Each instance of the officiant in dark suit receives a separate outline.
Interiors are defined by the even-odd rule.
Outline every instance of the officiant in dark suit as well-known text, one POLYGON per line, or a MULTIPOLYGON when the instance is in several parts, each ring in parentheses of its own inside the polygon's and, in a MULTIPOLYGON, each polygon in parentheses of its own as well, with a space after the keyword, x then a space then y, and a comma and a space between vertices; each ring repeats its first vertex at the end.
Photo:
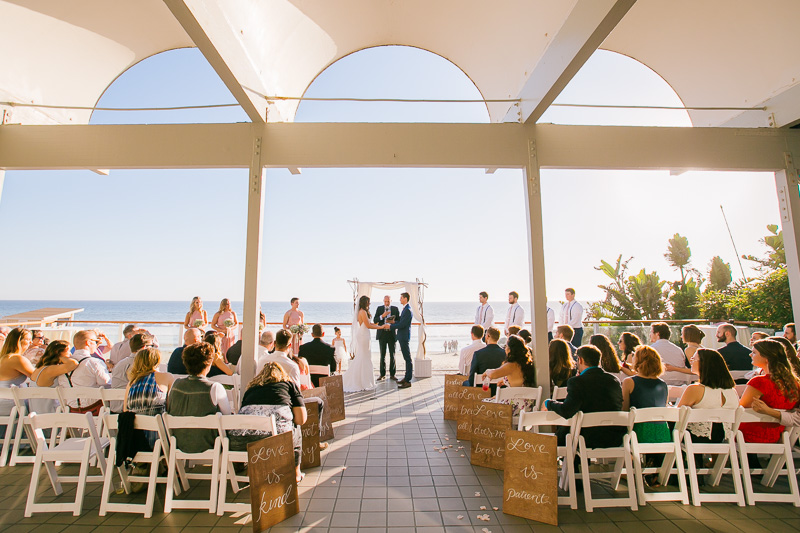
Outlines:
MULTIPOLYGON (((321 340, 325 333, 321 324, 314 324, 311 329, 312 341, 300 345, 299 352, 299 357, 305 358, 309 365, 329 366, 332 375, 336 370, 337 366, 334 356, 334 347, 321 340)), ((310 378, 314 386, 318 388, 320 377, 325 377, 318 374, 311 374, 310 378)))
MULTIPOLYGON (((380 376, 377 381, 382 381, 386 379, 386 354, 388 346, 390 363, 389 364, 389 371, 390 379, 397 381, 396 374, 395 354, 396 342, 396 336, 394 331, 390 329, 377 329, 376 338, 379 342, 380 352, 380 376)), ((395 306, 391 306, 391 299, 388 295, 384 297, 384 305, 378 307, 373 320, 375 324, 382 325, 388 322, 393 323, 397 321, 400 316, 399 309, 395 306)))

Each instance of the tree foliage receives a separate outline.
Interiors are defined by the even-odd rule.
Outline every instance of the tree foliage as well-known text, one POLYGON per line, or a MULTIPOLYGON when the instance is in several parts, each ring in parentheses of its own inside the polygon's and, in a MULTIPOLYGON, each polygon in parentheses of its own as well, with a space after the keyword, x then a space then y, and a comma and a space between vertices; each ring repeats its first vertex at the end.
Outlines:
POLYGON ((732 273, 730 265, 723 260, 720 256, 714 256, 709 265, 709 284, 706 291, 723 291, 728 288, 732 281, 732 273))
POLYGON ((601 318, 630 320, 663 318, 666 313, 665 299, 667 294, 663 287, 668 283, 661 280, 656 272, 648 273, 643 269, 636 275, 627 275, 628 263, 633 258, 623 261, 620 253, 614 265, 601 259, 601 265, 594 268, 604 273, 611 281, 606 285, 599 285, 606 293, 605 300, 591 304, 589 310, 594 317, 601 318))
POLYGON ((778 230, 778 225, 771 224, 766 227, 770 233, 759 241, 769 249, 765 258, 761 258, 751 255, 742 255, 743 259, 757 263, 759 266, 755 269, 765 273, 780 269, 786 265, 786 258, 782 230, 778 230))
POLYGON ((688 239, 677 233, 669 240, 667 252, 664 256, 672 267, 680 271, 681 279, 672 283, 669 299, 672 310, 672 318, 679 319, 691 319, 700 317, 700 290, 703 280, 699 272, 691 267, 691 251, 688 239))
POLYGON ((672 267, 680 270, 681 276, 681 282, 685 283, 687 273, 691 260, 691 250, 689 246, 688 239, 677 233, 669 240, 667 253, 664 256, 672 267))

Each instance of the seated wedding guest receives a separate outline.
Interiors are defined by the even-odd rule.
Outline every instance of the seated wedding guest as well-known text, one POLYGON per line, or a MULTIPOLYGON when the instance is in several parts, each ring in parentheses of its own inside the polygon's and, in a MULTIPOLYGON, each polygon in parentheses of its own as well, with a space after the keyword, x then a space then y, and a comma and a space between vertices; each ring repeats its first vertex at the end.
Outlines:
POLYGON ((788 410, 779 410, 769 407, 766 403, 759 399, 754 399, 751 406, 753 410, 761 414, 765 414, 774 418, 783 426, 800 426, 800 402, 794 409, 788 410))
MULTIPOLYGON (((506 356, 504 349, 497 345, 500 337, 500 330, 494 327, 489 327, 485 334, 486 347, 476 351, 474 353, 469 372, 469 378, 462 384, 473 386, 476 373, 483 374, 486 370, 498 368, 502 365, 505 360, 506 356)), ((493 396, 496 391, 496 385, 492 383, 490 386, 493 396)))
POLYGON ((634 365, 634 351, 641 343, 641 342, 638 336, 629 332, 623 332, 620 336, 618 344, 619 351, 622 362, 628 369, 632 369, 634 365))
POLYGON ((603 334, 591 335, 589 343, 597 347, 601 352, 601 356, 600 367, 605 371, 617 377, 622 382, 626 377, 634 374, 634 371, 623 367, 609 338, 603 334))
POLYGON ((750 338, 749 345, 752 346, 756 341, 764 339, 769 338, 769 336, 766 332, 760 331, 753 331, 750 338))
POLYGON ((789 363, 795 373, 796 376, 800 376, 800 360, 798 357, 798 353, 793 344, 787 339, 781 336, 767 337, 780 343, 783 345, 789 363))
MULTIPOLYGON (((297 482, 305 476, 300 469, 300 461, 302 453, 302 434, 300 426, 307 421, 307 412, 299 389, 286 373, 280 364, 273 362, 268 362, 261 371, 248 385, 243 397, 239 414, 269 417, 274 415, 277 433, 292 431, 297 482)), ((271 436, 270 431, 248 430, 231 430, 228 434, 230 441, 230 450, 246 450, 247 443, 271 436)), ((291 341, 291 333, 282 328, 275 337, 278 347, 288 348, 291 341), (289 333, 288 339, 283 332, 289 333)))
MULTIPOLYGON (((259 374, 266 362, 265 356, 269 355, 270 351, 274 350, 275 340, 274 334, 270 331, 265 331, 261 333, 259 340, 259 345, 257 346, 256 363, 254 375, 259 374)), ((236 374, 237 373, 241 375, 242 358, 240 358, 237 364, 236 374)))
MULTIPOLYGON (((688 406, 694 409, 736 409, 739 405, 739 397, 735 390, 735 383, 722 356, 715 350, 700 348, 695 352, 690 361, 693 373, 699 376, 699 382, 688 386, 683 393, 676 407, 688 406)), ((704 443, 720 443, 729 438, 734 438, 731 434, 731 424, 724 424, 708 422, 694 422, 686 426, 693 442, 704 443)), ((702 457, 698 455, 695 459, 697 467, 702 467, 702 457)))
MULTIPOLYGON (((536 387, 536 371, 531 352, 521 337, 517 335, 511 335, 508 339, 505 349, 506 356, 505 361, 499 368, 486 371, 486 376, 493 380, 503 378, 503 384, 507 387, 536 387)), ((533 399, 516 399, 511 402, 512 406, 512 416, 517 416, 523 410, 530 410, 534 404, 533 399)), ((503 403, 509 403, 506 399, 503 403)))
MULTIPOLYGON (((679 368, 686 368, 686 358, 683 350, 669 340, 671 333, 668 324, 661 322, 651 323, 650 334, 650 346, 658 352, 664 365, 668 365, 679 368)), ((686 373, 672 370, 665 373, 663 379, 669 385, 685 385, 690 379, 686 373)))
MULTIPOLYGON (((148 347, 138 351, 134 357, 134 361, 129 371, 129 382, 126 391, 123 410, 138 414, 151 416, 163 413, 165 409, 167 395, 174 379, 171 374, 157 371, 161 360, 161 352, 156 348, 148 347)), ((157 438, 157 431, 145 431, 151 450, 157 438)))
POLYGON ((484 334, 484 330, 482 326, 478 325, 471 326, 470 334, 472 343, 461 350, 459 357, 458 372, 463 375, 468 375, 474 354, 476 351, 486 347, 486 343, 482 341, 484 334))
POLYGON ((27 350, 23 354, 35 367, 43 355, 46 347, 44 333, 40 330, 31 330, 32 338, 31 343, 27 350))
POLYGON ((131 337, 136 333, 137 327, 135 324, 128 324, 123 330, 123 339, 119 342, 113 345, 108 356, 108 360, 112 362, 114 366, 120 361, 131 355, 131 351, 128 342, 131 337))
MULTIPOLYGON (((640 409, 655 407, 666 407, 668 396, 668 385, 659 377, 665 372, 659 353, 649 346, 638 346, 635 356, 636 362, 635 370, 637 374, 627 378, 622 382, 623 410, 628 410, 632 407, 640 409)), ((654 443, 667 442, 671 440, 669 429, 666 423, 643 423, 633 425, 638 441, 644 443, 654 443)))
POLYGON ((716 337, 718 342, 726 344, 717 350, 725 361, 730 371, 748 371, 752 370, 752 362, 750 356, 751 350, 740 343, 736 340, 737 334, 736 328, 730 324, 723 324, 717 327, 716 337))
MULTIPOLYGON (((137 333, 128 340, 128 347, 132 350, 132 354, 118 362, 111 372, 111 383, 110 388, 115 389, 126 389, 129 383, 129 371, 135 359, 136 353, 143 348, 153 347, 153 337, 145 333, 137 333)), ((119 413, 123 411, 125 402, 117 400, 109 402, 109 409, 114 413, 119 413)))
MULTIPOLYGON (((800 398, 800 383, 788 361, 785 350, 780 343, 769 339, 758 341, 753 345, 752 359, 753 365, 762 369, 763 375, 757 376, 750 380, 739 402, 742 406, 747 408, 752 406, 753 400, 760 399, 769 407, 776 409, 792 409, 797 405, 800 398)), ((754 442, 773 443, 779 441, 784 426, 776 423, 750 422, 740 424, 739 428, 747 442, 754 442)))
MULTIPOLYGON (((78 362, 70 356, 68 341, 57 340, 50 343, 39 360, 34 371, 30 376, 31 386, 47 388, 47 387, 58 387, 58 377, 73 371, 78 366, 78 362)), ((59 404, 57 400, 43 399, 29 399, 28 402, 31 412, 40 413, 54 413, 59 404)))
POLYGON ((203 308, 203 304, 202 300, 199 296, 195 296, 192 300, 189 311, 187 313, 185 318, 184 327, 188 329, 191 328, 196 328, 204 331, 208 324, 208 319, 206 311, 203 308))
POLYGON ((521 329, 519 326, 513 325, 508 327, 508 336, 514 335, 518 335, 521 329))
MULTIPOLYGON (((166 412, 174 416, 191 416, 200 417, 214 414, 219 412, 225 415, 232 414, 226 391, 222 384, 209 381, 206 377, 215 357, 214 349, 207 343, 199 342, 188 345, 182 352, 183 362, 189 376, 174 381, 167 397, 166 412)), ((218 435, 218 431, 206 429, 176 429, 172 431, 180 450, 189 453, 199 453, 213 448, 215 439, 218 435)))
POLYGON ((796 350, 798 348, 797 344, 798 342, 796 334, 796 330, 795 323, 788 323, 784 325, 783 336, 795 346, 796 350))
POLYGON ((10 332, 11 330, 12 329, 6 326, 0 326, 0 347, 1 349, 3 343, 4 343, 7 336, 10 332))
MULTIPOLYGON (((698 348, 702 348, 701 342, 705 335, 705 334, 700 328, 693 324, 691 324, 683 327, 681 331, 681 340, 687 345, 684 352, 687 361, 691 361, 692 357, 698 348)), ((749 354, 748 356, 748 362, 749 360, 749 354)))
POLYGON ((560 339, 566 341, 570 350, 571 357, 575 360, 577 347, 571 343, 574 335, 574 331, 572 327, 568 325, 560 325, 556 328, 555 335, 555 339, 560 339))
MULTIPOLYGON (((92 356, 98 343, 98 338, 94 330, 83 330, 76 333, 73 337, 73 345, 75 350, 71 357, 78 362, 77 368, 70 374, 58 376, 59 386, 66 387, 75 387, 108 388, 112 380, 104 362, 92 356)), ((101 400, 94 401, 90 399, 80 398, 68 402, 70 412, 77 413, 90 412, 97 417, 103 404, 101 400)))
POLYGON ((215 352, 216 356, 213 362, 212 367, 208 374, 208 377, 212 377, 220 375, 232 375, 233 371, 228 366, 224 358, 224 354, 222 348, 224 341, 224 337, 217 332, 209 329, 203 336, 203 341, 211 345, 215 352))
POLYGON ((521 329, 518 334, 521 338, 525 341, 526 345, 530 345, 532 341, 532 336, 529 330, 527 329, 521 329))
POLYGON ((263 359, 263 363, 272 362, 278 363, 294 384, 300 389, 301 383, 301 375, 299 366, 286 354, 290 348, 292 340, 292 333, 286 329, 280 329, 275 334, 275 352, 264 354, 259 360, 260 363, 263 359))
MULTIPOLYGON (((602 370, 599 366, 601 357, 600 349, 592 345, 584 345, 577 349, 578 375, 567 381, 567 396, 563 402, 549 399, 544 402, 543 410, 551 410, 567 420, 580 411, 585 413, 622 410, 622 394, 621 385, 618 379, 602 370)), ((589 448, 617 447, 622 444, 623 437, 627 432, 627 427, 608 427, 586 428, 580 432, 589 448)), ((569 432, 569 427, 558 427, 556 434, 559 445, 565 445, 566 436, 569 432)))
POLYGON ((176 348, 171 354, 167 364, 167 368, 168 372, 174 375, 186 375, 187 371, 183 364, 182 357, 183 350, 188 346, 203 341, 203 332, 198 328, 190 328, 185 331, 183 338, 183 345, 176 348))
MULTIPOLYGON (((299 356, 305 359, 308 365, 329 366, 331 376, 336 370, 337 364, 335 358, 335 351, 333 347, 322 340, 325 333, 321 324, 314 324, 311 329, 312 340, 299 346, 299 356)), ((315 387, 319 387, 319 380, 322 376, 318 374, 310 375, 311 381, 315 387)))
MULTIPOLYGON (((33 372, 34 368, 30 361, 22 355, 30 345, 32 336, 30 331, 24 328, 17 327, 9 331, 0 351, 0 388, 10 388, 14 386, 20 387, 33 372)), ((10 399, 0 401, 0 415, 5 416, 9 415, 14 405, 14 401, 10 399)), ((5 433, 5 426, 0 426, 0 432, 5 433)))
POLYGON ((553 339, 549 344, 549 361, 550 377, 552 386, 562 387, 566 386, 567 381, 576 374, 576 367, 570 353, 569 344, 562 339, 553 339))
MULTIPOLYGON (((227 361, 231 364, 238 365, 241 356, 242 350, 242 339, 240 338, 231 346, 225 354, 227 361)), ((266 319, 264 313, 260 311, 259 326, 259 335, 263 332, 266 326, 266 319)))
POLYGON ((293 361, 297 364, 300 371, 301 378, 300 387, 301 391, 313 389, 314 385, 311 381, 310 370, 308 362, 302 357, 296 355, 290 351, 287 355, 293 361))

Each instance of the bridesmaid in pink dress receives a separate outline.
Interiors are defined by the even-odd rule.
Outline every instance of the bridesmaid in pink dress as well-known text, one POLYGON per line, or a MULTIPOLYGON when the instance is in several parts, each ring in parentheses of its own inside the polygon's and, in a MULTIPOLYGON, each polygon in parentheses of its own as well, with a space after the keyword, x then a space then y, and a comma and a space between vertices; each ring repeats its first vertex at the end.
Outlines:
POLYGON ((197 328, 204 332, 208 324, 207 312, 203 308, 203 303, 200 297, 196 296, 192 300, 189 311, 186 316, 184 325, 186 329, 193 328, 197 328), (196 325, 198 321, 202 321, 200 325, 196 325))
POLYGON ((232 311, 229 299, 226 298, 221 301, 219 310, 214 316, 212 320, 212 328, 217 331, 223 334, 221 346, 221 351, 224 356, 229 348, 235 343, 235 333, 238 323, 236 313, 232 311), (225 325, 228 320, 230 325, 225 325))
MULTIPOLYGON (((304 324, 304 315, 302 311, 299 311, 299 298, 295 297, 290 300, 291 307, 292 308, 285 313, 283 321, 283 328, 288 329, 294 325, 304 324)), ((292 350, 295 355, 299 354, 299 346, 302 339, 301 335, 293 334, 292 339, 292 350)))

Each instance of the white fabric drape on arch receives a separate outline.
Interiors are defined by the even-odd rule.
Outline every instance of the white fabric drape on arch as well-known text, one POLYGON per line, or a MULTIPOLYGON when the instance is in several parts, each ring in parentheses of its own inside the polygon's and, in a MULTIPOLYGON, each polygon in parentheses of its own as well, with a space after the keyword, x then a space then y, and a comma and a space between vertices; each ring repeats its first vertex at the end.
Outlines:
MULTIPOLYGON (((358 323, 358 310, 357 306, 358 302, 362 296, 367 296, 372 300, 372 289, 397 290, 402 289, 410 295, 409 303, 413 318, 419 322, 418 329, 418 345, 416 358, 425 359, 425 349, 424 345, 425 333, 425 326, 420 303, 420 282, 366 282, 356 281, 356 307, 354 311, 353 326, 350 332, 354 332, 358 323)), ((398 301, 394 303, 402 312, 402 308, 398 301)), ((354 343, 353 333, 351 333, 351 347, 354 343)), ((382 305, 382 298, 380 302, 373 302, 377 305, 382 305)), ((373 303, 371 300, 370 304, 372 307, 373 303)))

